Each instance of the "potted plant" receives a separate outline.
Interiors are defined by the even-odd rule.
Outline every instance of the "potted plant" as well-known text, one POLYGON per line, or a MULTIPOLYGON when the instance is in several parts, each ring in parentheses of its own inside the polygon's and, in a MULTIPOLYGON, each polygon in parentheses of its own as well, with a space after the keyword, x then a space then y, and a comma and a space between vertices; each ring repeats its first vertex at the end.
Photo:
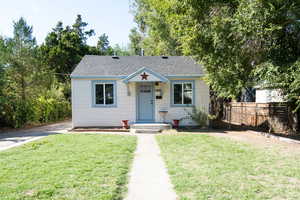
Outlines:
POLYGON ((179 124, 180 120, 178 119, 173 119, 173 128, 177 129, 178 127, 179 129, 179 124))
POLYGON ((122 120, 122 124, 124 129, 129 129, 129 125, 128 124, 129 120, 122 120))

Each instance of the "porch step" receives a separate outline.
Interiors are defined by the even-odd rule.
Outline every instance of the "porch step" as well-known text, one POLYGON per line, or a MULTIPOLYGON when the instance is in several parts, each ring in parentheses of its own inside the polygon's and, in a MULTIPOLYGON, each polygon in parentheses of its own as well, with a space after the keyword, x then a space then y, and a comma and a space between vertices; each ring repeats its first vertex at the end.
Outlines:
POLYGON ((135 123, 130 126, 130 132, 133 133, 158 133, 162 131, 162 130, 166 130, 171 129, 171 125, 170 124, 160 123, 135 123))
POLYGON ((161 132, 161 130, 157 129, 130 129, 130 133, 134 133, 132 134, 137 133, 142 133, 155 134, 161 132))

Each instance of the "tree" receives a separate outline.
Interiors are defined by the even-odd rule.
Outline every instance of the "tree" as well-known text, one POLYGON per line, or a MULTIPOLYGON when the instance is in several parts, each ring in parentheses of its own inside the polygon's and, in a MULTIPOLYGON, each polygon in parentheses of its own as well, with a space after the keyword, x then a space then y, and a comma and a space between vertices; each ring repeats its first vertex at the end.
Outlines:
POLYGON ((168 23, 166 13, 165 15, 164 10, 160 9, 158 6, 163 4, 164 1, 158 2, 160 1, 148 0, 135 0, 132 6, 132 9, 134 14, 135 20, 138 25, 140 31, 145 37, 141 42, 140 47, 144 49, 145 55, 181 55, 182 53, 180 47, 179 41, 173 36, 171 32, 172 24, 168 23))
POLYGON ((5 55, 6 49, 5 42, 4 38, 0 37, 0 125, 3 124, 4 124, 4 114, 5 116, 4 107, 5 100, 4 95, 4 88, 6 84, 5 75, 4 77, 5 69, 5 55))
POLYGON ((49 69, 42 61, 42 60, 39 56, 38 50, 35 39, 32 34, 33 30, 32 26, 28 25, 24 18, 20 18, 19 20, 13 23, 14 29, 14 34, 12 38, 5 39, 1 38, 0 43, 0 65, 1 85, 0 92, 2 93, 0 99, 0 122, 10 126, 19 127, 28 122, 29 121, 34 121, 35 116, 33 107, 35 98, 48 88, 52 86, 53 78, 49 69))
POLYGON ((118 44, 116 44, 113 48, 114 55, 121 56, 129 56, 131 55, 129 49, 128 51, 128 47, 124 47, 124 46, 122 47, 118 44))
POLYGON ((22 101, 26 101, 27 87, 30 83, 29 82, 32 78, 35 72, 34 63, 35 65, 34 55, 36 48, 36 39, 32 35, 33 30, 32 26, 28 26, 24 18, 20 18, 18 21, 13 23, 14 33, 13 38, 9 39, 8 44, 11 51, 8 57, 7 62, 9 66, 8 70, 9 78, 13 78, 9 81, 16 83, 14 89, 17 93, 19 90, 22 101))
POLYGON ((94 30, 93 29, 87 30, 84 29, 87 27, 88 23, 87 23, 83 21, 82 22, 82 18, 80 14, 78 14, 74 24, 72 25, 73 29, 72 29, 78 36, 79 34, 80 40, 81 42, 86 43, 87 39, 95 34, 94 30))
POLYGON ((4 96, 5 92, 4 93, 4 88, 6 84, 5 73, 6 59, 5 59, 7 51, 6 44, 5 44, 6 42, 4 38, 2 37, 0 37, 0 124, 3 124, 4 118, 3 120, 4 110, 4 104, 5 100, 4 96))
POLYGON ((97 48, 99 51, 99 55, 111 55, 113 54, 113 50, 111 46, 110 47, 110 43, 107 35, 105 33, 103 34, 99 37, 99 39, 97 43, 97 48))
POLYGON ((142 37, 141 33, 138 32, 137 28, 134 28, 130 30, 129 38, 130 40, 130 48, 131 54, 136 55, 140 55, 141 53, 142 48, 141 47, 142 37))
POLYGON ((53 69, 54 69, 59 76, 61 80, 67 80, 67 75, 71 73, 75 67, 80 61, 83 56, 87 54, 99 54, 95 48, 91 47, 86 44, 87 39, 94 34, 94 29, 86 30, 87 23, 82 21, 81 15, 78 15, 75 22, 71 27, 69 26, 63 27, 63 22, 58 22, 55 28, 47 36, 44 43, 41 45, 40 50, 47 64, 53 69))
MULTIPOLYGON (((277 68, 278 73, 274 77, 290 73, 292 67, 299 57, 299 16, 300 2, 289 0, 280 0, 274 1, 262 0, 253 0, 255 1, 243 0, 239 1, 235 0, 216 0, 212 1, 200 0, 135 0, 135 18, 141 30, 146 30, 146 37, 142 44, 152 48, 155 54, 161 53, 160 49, 164 49, 171 55, 170 47, 173 43, 175 48, 184 55, 193 56, 196 60, 204 65, 207 73, 206 80, 212 89, 220 96, 230 98, 237 98, 241 93, 244 88, 250 88, 264 80, 261 75, 258 79, 256 71, 263 72, 267 65, 277 68)), ((277 84, 281 80, 272 80, 277 84)), ((289 85, 291 81, 287 82, 283 81, 289 85)), ((292 80, 292 76, 287 75, 292 80)))

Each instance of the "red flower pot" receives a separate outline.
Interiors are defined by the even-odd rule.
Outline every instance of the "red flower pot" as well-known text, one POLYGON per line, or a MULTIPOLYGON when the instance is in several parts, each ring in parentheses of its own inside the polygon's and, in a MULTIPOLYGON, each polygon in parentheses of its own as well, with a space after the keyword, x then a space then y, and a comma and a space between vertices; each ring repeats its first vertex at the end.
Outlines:
POLYGON ((124 129, 128 129, 129 128, 128 121, 130 120, 122 120, 123 127, 124 129))
POLYGON ((173 128, 178 128, 179 126, 179 124, 180 120, 173 120, 173 128))

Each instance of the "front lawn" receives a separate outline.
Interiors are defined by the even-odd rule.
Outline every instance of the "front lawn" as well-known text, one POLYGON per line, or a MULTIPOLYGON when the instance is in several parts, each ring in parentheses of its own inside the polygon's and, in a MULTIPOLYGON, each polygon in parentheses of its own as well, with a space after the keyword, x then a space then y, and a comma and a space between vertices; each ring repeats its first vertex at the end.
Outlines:
POLYGON ((300 157, 292 156, 285 156, 275 149, 266 150, 230 140, 206 135, 159 135, 157 139, 161 148, 162 155, 166 161, 171 179, 177 193, 182 200, 194 199, 201 200, 213 199, 214 200, 243 200, 247 199, 251 200, 282 199, 300 199, 300 157))
POLYGON ((1 200, 12 199, 68 199, 84 200, 89 199, 106 200, 121 199, 126 189, 127 178, 130 165, 132 161, 134 152, 136 145, 136 138, 132 136, 104 135, 91 135, 75 134, 73 135, 54 135, 35 142, 29 143, 23 146, 6 151, 0 153, 0 194, 1 200))

